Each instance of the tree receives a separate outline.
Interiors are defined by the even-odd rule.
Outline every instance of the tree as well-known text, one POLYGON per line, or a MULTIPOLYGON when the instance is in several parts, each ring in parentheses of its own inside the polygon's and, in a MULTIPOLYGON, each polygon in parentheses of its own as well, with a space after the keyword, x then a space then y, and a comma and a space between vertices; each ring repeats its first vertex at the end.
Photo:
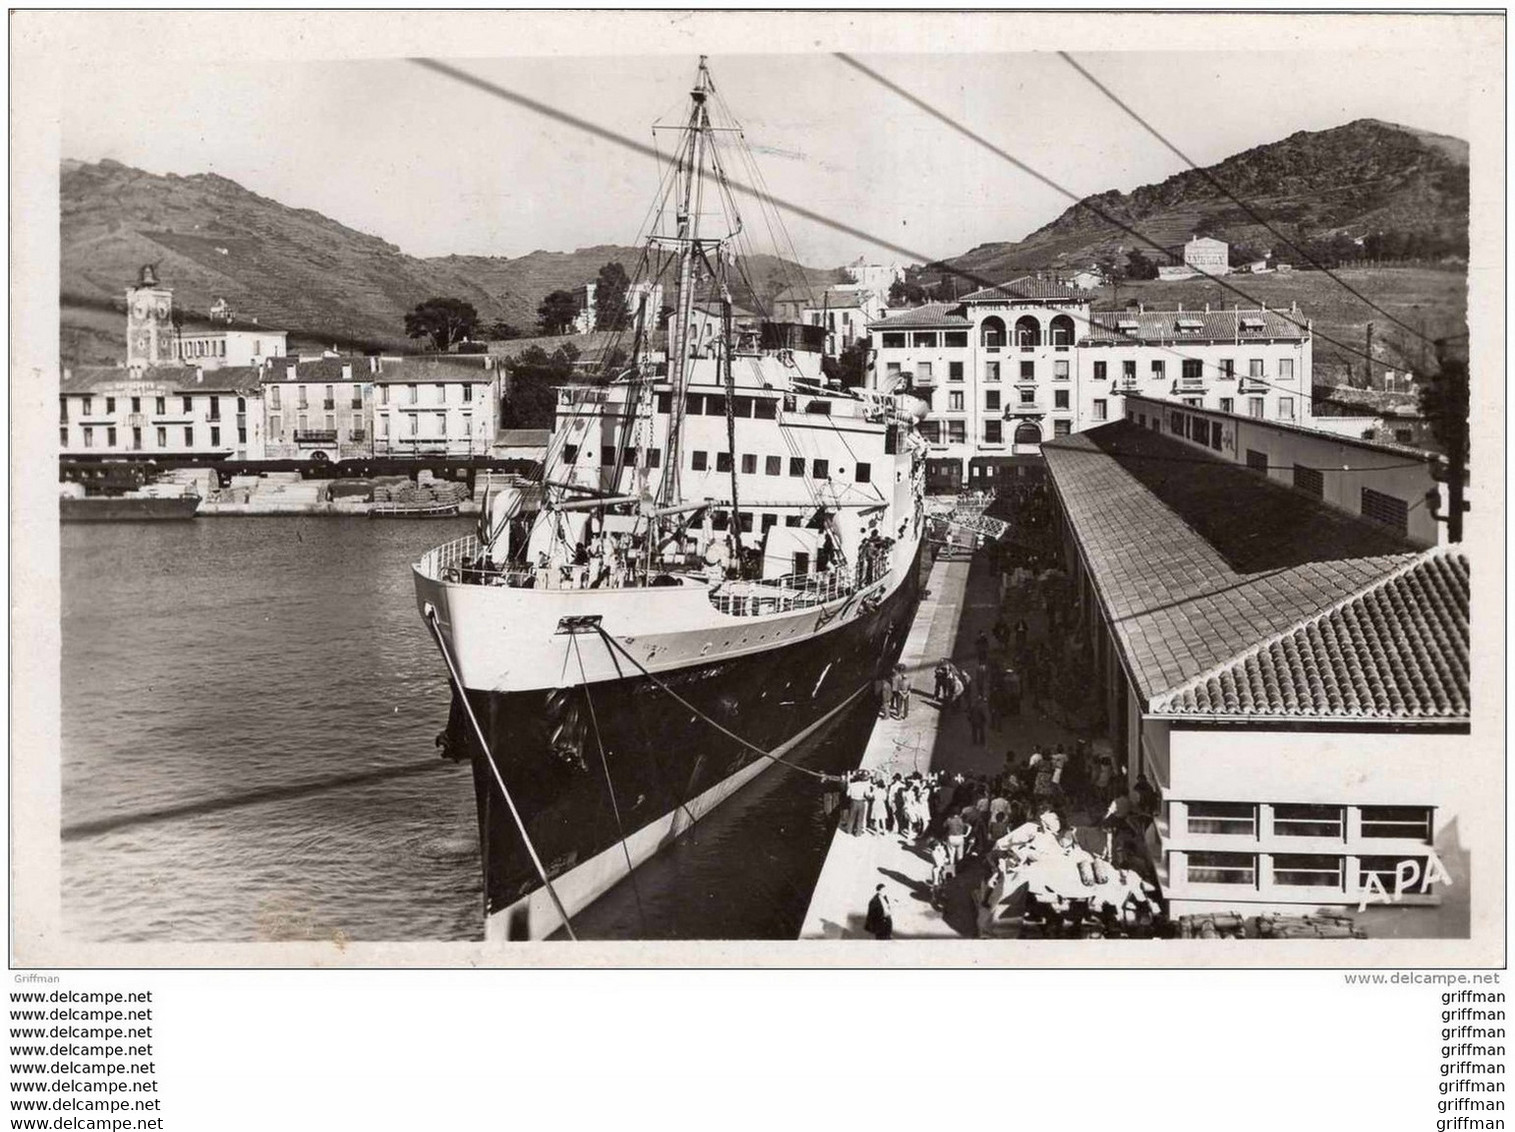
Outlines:
POLYGON ((577 301, 571 292, 563 290, 555 290, 546 295, 537 308, 539 323, 542 333, 549 336, 565 334, 572 325, 578 313, 577 301))
POLYGON ((531 346, 508 363, 509 393, 502 405, 501 428, 552 428, 555 420, 557 398, 556 387, 574 378, 574 362, 578 352, 563 347, 550 355, 539 346, 531 346))
POLYGON ((1157 265, 1139 250, 1134 249, 1127 254, 1127 278, 1134 280, 1149 280, 1158 278, 1159 274, 1157 265))
POLYGON ((478 315, 473 305, 461 299, 434 297, 419 304, 405 316, 405 331, 409 338, 429 337, 437 352, 446 352, 452 344, 468 338, 477 327, 478 315))
POLYGON ((1432 435, 1440 447, 1447 464, 1445 475, 1448 486, 1448 533, 1452 542, 1461 542, 1464 487, 1469 450, 1469 418, 1470 400, 1468 366, 1466 358, 1448 348, 1444 339, 1437 342, 1438 365, 1436 373, 1421 382, 1418 400, 1420 412, 1430 423, 1432 435))
POLYGON ((627 316, 626 300, 630 282, 620 262, 606 263, 599 271, 595 293, 596 315, 595 330, 619 330, 625 325, 627 316))
POLYGON ((497 320, 488 326, 484 332, 487 339, 493 341, 513 340, 524 336, 523 332, 516 326, 503 320, 497 320))
POLYGON ((860 388, 866 383, 868 352, 868 344, 866 340, 860 339, 848 346, 840 353, 831 369, 833 374, 844 388, 860 388))

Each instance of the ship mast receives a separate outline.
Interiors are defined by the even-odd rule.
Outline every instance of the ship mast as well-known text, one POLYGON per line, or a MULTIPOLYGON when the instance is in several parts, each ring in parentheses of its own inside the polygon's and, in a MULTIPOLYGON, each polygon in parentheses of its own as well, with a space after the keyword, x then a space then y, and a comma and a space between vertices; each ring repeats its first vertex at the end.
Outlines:
POLYGON ((689 138, 687 162, 682 164, 683 190, 678 206, 676 239, 680 261, 677 303, 670 334, 669 373, 671 388, 671 406, 668 457, 657 501, 664 506, 682 500, 679 485, 681 460, 680 445, 689 371, 689 331, 694 295, 693 278, 695 257, 699 248, 699 213, 703 196, 703 153, 710 124, 706 100, 712 88, 705 57, 701 55, 695 85, 691 92, 692 107, 687 129, 689 138))

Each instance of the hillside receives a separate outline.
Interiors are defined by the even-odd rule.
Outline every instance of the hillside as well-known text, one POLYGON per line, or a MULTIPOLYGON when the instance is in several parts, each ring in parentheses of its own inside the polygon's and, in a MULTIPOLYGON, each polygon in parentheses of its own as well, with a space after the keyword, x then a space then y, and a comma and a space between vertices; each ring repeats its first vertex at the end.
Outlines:
MULTIPOLYGON (((403 334, 403 314, 430 296, 453 296, 473 302, 485 324, 500 318, 528 331, 535 325, 537 305, 546 293, 592 281, 603 264, 618 260, 630 273, 640 250, 608 244, 565 253, 540 251, 516 258, 451 256, 426 259, 406 255, 393 245, 309 210, 291 208, 214 174, 157 176, 111 161, 89 164, 67 161, 61 172, 61 347, 65 365, 115 361, 124 349, 124 289, 144 263, 157 263, 160 277, 175 288, 176 302, 189 312, 203 312, 220 295, 242 316, 292 331, 292 341, 314 346, 415 348, 403 334)), ((812 279, 830 279, 835 272, 799 268, 775 257, 756 256, 746 265, 759 296, 737 294, 738 303, 764 302, 804 269, 812 279)))
POLYGON ((1332 129, 1295 135, 1239 153, 1203 171, 1189 170, 1127 193, 1112 190, 1086 198, 1019 242, 986 244, 945 262, 954 269, 999 282, 1026 270, 1064 267, 1102 259, 1121 261, 1130 249, 1152 250, 1099 215, 1118 219, 1165 247, 1180 247, 1193 234, 1209 235, 1264 252, 1275 248, 1278 258, 1298 264, 1304 261, 1216 188, 1203 173, 1208 173, 1292 241, 1355 238, 1382 231, 1420 236, 1438 247, 1466 250, 1469 200, 1467 142, 1371 119, 1363 119, 1332 129))

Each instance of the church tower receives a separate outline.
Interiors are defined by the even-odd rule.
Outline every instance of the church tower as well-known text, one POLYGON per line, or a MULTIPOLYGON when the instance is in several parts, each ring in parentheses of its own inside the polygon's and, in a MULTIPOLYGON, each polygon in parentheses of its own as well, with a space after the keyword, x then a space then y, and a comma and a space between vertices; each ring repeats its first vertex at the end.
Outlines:
POLYGON ((141 269, 137 283, 127 288, 127 367, 137 373, 146 367, 178 364, 175 349, 176 334, 173 323, 172 289, 160 284, 153 265, 145 265, 141 269))

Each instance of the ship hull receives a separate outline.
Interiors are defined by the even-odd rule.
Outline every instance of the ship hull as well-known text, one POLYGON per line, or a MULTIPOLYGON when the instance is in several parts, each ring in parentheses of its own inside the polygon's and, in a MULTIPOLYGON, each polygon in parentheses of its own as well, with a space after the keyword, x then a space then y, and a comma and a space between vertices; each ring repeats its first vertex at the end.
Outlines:
POLYGON ((178 521, 195 519, 200 503, 199 496, 177 497, 155 497, 96 496, 80 498, 62 497, 60 501, 60 520, 67 523, 106 522, 178 521))
MULTIPOLYGON (((504 692, 468 690, 469 699, 528 834, 571 917, 764 770, 794 774, 752 747, 781 759, 869 692, 871 682, 896 662, 919 599, 919 559, 912 559, 896 586, 874 609, 835 628, 767 649, 656 672, 559 688, 504 692), (714 720, 753 747, 722 734, 709 720, 714 720), (696 710, 682 706, 665 688, 675 691, 696 710)), ((487 939, 541 939, 560 929, 562 921, 539 878, 460 705, 455 700, 448 725, 448 747, 472 758, 485 889, 487 939)), ((588 632, 575 639, 587 665, 611 648, 603 638, 588 632)))

